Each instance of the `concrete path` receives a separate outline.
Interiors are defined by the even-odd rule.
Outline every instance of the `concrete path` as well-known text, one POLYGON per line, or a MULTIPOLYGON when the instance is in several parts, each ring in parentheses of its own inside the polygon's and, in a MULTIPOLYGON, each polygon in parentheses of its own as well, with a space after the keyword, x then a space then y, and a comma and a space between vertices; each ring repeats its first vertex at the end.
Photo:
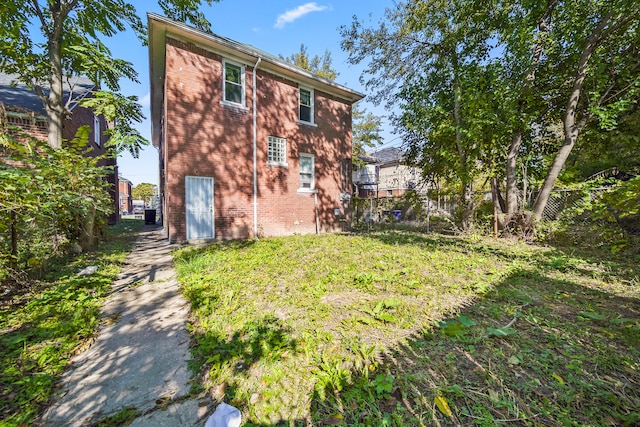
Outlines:
POLYGON ((185 328, 189 312, 188 304, 179 292, 170 252, 176 247, 168 244, 157 226, 146 226, 139 236, 134 251, 128 255, 125 266, 113 286, 113 292, 103 308, 104 324, 96 340, 89 349, 73 359, 71 369, 63 376, 61 389, 56 402, 43 414, 42 426, 86 426, 94 424, 127 408, 135 408, 139 417, 130 425, 137 427, 166 426, 204 426, 211 402, 207 398, 200 401, 188 397, 190 374, 187 365, 189 358, 189 335, 185 328))

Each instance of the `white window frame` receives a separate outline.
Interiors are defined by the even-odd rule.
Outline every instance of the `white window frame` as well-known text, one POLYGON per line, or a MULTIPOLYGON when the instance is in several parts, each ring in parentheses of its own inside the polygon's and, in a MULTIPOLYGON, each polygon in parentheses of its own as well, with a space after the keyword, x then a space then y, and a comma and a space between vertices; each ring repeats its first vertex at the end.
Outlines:
POLYGON ((314 116, 315 111, 314 110, 314 90, 309 88, 300 86, 298 93, 298 119, 299 123, 315 125, 314 116), (310 121, 302 120, 301 117, 300 110, 302 105, 301 102, 301 93, 303 90, 309 92, 310 96, 310 106, 309 104, 310 112, 310 121))
MULTIPOLYGON (((221 103, 225 105, 234 106, 245 108, 246 102, 246 95, 245 72, 245 66, 234 62, 223 59, 222 64, 222 90, 223 94, 221 103), (227 65, 238 67, 240 70, 241 84, 240 82, 241 90, 241 102, 239 103, 232 101, 226 100, 226 69, 227 65)), ((238 84, 233 82, 229 82, 233 84, 238 84)))
POLYGON ((273 136, 268 136, 267 153, 267 166, 277 166, 286 167, 288 166, 287 159, 287 144, 286 138, 284 138, 273 136), (274 150, 279 153, 278 158, 272 158, 272 153, 274 150), (276 146, 272 149, 272 144, 276 146))
POLYGON ((302 171, 300 167, 299 173, 300 181, 299 192, 316 192, 315 185, 315 157, 313 154, 305 153, 300 153, 300 165, 302 162, 302 158, 310 158, 311 162, 311 178, 310 187, 303 187, 302 171))
POLYGON ((94 114, 93 119, 94 129, 93 127, 94 135, 94 142, 99 146, 101 146, 101 131, 100 120, 98 116, 94 114))

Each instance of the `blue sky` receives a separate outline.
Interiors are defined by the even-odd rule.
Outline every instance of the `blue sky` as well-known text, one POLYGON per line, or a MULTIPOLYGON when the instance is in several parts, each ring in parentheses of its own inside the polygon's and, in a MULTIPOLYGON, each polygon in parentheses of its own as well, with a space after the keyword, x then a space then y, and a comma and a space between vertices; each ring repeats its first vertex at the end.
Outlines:
MULTIPOLYGON (((339 73, 337 82, 366 94, 358 79, 365 65, 353 66, 346 63, 347 56, 340 48, 339 26, 351 24, 353 15, 372 24, 380 21, 386 8, 394 6, 393 0, 343 0, 335 3, 322 1, 310 2, 303 0, 245 0, 241 2, 236 0, 223 0, 210 6, 204 5, 202 9, 211 24, 214 33, 248 44, 275 55, 288 55, 298 52, 301 44, 307 46, 309 55, 322 55, 327 48, 332 53, 333 66, 339 73)), ((139 75, 140 84, 122 81, 122 94, 138 96, 145 110, 145 115, 149 117, 148 53, 146 47, 142 46, 132 32, 128 31, 105 41, 114 56, 132 62, 139 75)), ((158 157, 156 149, 150 146, 145 148, 138 159, 134 159, 127 153, 122 154, 118 160, 120 174, 136 185, 142 182, 158 184, 158 157)), ((131 2, 146 23, 146 12, 162 13, 156 2, 136 0, 131 2)), ((377 115, 384 115, 385 111, 368 103, 364 100, 363 106, 377 115)), ((142 135, 150 139, 150 125, 148 120, 139 126, 142 135)), ((385 142, 395 138, 385 126, 383 134, 385 142)))

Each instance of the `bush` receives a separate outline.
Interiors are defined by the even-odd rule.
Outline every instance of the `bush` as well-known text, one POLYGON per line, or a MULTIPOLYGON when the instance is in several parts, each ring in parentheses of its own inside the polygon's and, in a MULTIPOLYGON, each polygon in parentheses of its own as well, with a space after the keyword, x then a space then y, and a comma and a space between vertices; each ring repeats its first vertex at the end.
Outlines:
POLYGON ((106 219, 113 207, 108 192, 108 182, 103 178, 110 172, 108 167, 99 166, 100 157, 91 158, 87 154, 88 128, 82 127, 76 137, 63 149, 52 149, 45 143, 21 135, 19 140, 5 134, 2 142, 3 160, 0 164, 0 260, 0 282, 4 282, 4 286, 16 287, 15 278, 42 272, 46 266, 47 259, 65 251, 74 244, 80 244, 85 250, 95 244, 106 223, 106 219))
POLYGON ((615 253, 625 251, 637 253, 640 248, 640 177, 636 177, 626 182, 618 182, 612 188, 596 198, 590 197, 588 186, 584 190, 584 195, 576 207, 563 211, 560 220, 539 224, 538 229, 540 236, 544 236, 544 240, 574 243, 586 247, 603 248, 615 253))

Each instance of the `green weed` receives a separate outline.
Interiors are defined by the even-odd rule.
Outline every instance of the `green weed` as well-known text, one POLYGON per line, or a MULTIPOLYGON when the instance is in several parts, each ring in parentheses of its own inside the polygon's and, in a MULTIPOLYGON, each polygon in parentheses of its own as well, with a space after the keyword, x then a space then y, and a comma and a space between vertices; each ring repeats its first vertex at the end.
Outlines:
POLYGON ((205 387, 240 407, 249 425, 308 424, 397 426, 418 425, 535 425, 634 424, 640 396, 635 385, 640 383, 638 346, 640 331, 637 314, 640 309, 637 265, 619 260, 601 260, 597 255, 477 238, 448 237, 389 230, 356 235, 299 236, 217 244, 201 249, 176 252, 176 264, 185 295, 191 300, 194 314, 191 331, 197 343, 194 353, 205 387))
POLYGON ((136 231, 143 226, 142 221, 124 221, 117 226, 109 229, 105 240, 96 251, 82 254, 75 258, 59 259, 52 266, 45 280, 34 285, 34 290, 10 300, 1 300, 0 313, 0 411, 1 425, 7 426, 31 425, 41 410, 48 402, 54 388, 70 357, 91 340, 99 320, 100 305, 110 290, 112 281, 119 271, 119 264, 124 261, 126 253, 131 250, 136 231), (88 265, 98 266, 97 272, 88 276, 77 276, 77 272, 88 265))

